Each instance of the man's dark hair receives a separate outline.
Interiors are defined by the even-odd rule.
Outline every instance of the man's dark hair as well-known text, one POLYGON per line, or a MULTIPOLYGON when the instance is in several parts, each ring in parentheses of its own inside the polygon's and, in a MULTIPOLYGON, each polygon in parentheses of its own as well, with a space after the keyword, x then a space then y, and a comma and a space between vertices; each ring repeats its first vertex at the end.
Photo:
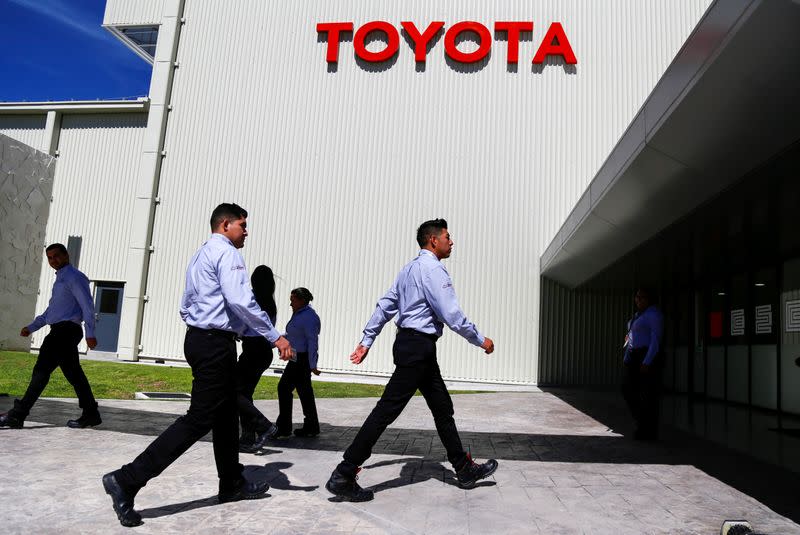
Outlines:
POLYGON ((52 250, 57 250, 62 253, 64 254, 68 254, 67 248, 62 244, 60 243, 54 243, 46 247, 46 252, 48 252, 52 250))
POLYGON ((212 213, 210 221, 211 229, 213 231, 219 226, 224 219, 237 220, 242 218, 246 218, 248 214, 246 210, 240 206, 234 203, 222 203, 216 207, 212 213))
POLYGON ((434 219, 422 223, 417 230, 417 241, 420 247, 424 248, 427 244, 431 236, 438 236, 442 230, 449 228, 445 219, 434 219))

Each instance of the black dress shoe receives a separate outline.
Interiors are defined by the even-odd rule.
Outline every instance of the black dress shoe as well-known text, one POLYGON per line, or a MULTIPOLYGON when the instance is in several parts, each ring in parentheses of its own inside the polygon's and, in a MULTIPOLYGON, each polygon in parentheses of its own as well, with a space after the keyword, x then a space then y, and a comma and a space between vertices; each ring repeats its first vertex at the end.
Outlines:
POLYGON ((298 437, 314 437, 319 436, 320 432, 319 428, 310 428, 302 427, 294 430, 294 435, 298 437))
POLYGON ((254 445, 257 450, 264 447, 267 442, 275 437, 278 433, 278 427, 272 423, 267 430, 262 433, 257 433, 255 438, 254 445))
POLYGON ((4 414, 0 415, 0 427, 7 427, 12 428, 19 429, 23 427, 24 421, 14 416, 9 413, 4 414))
POLYGON ((472 459, 470 455, 467 455, 466 461, 463 467, 459 468, 456 473, 459 487, 466 489, 475 488, 477 481, 488 477, 494 473, 498 467, 498 463, 495 459, 490 459, 486 462, 481 464, 475 463, 472 459))
POLYGON ((99 412, 92 414, 84 414, 77 419, 72 419, 67 422, 67 426, 71 428, 83 428, 100 425, 102 422, 99 412))
POLYGON ((326 489, 333 494, 344 501, 357 502, 371 501, 374 497, 373 491, 362 488, 356 481, 357 476, 348 476, 340 472, 337 467, 332 473, 326 484, 326 489))
POLYGON ((239 484, 229 489, 224 489, 220 488, 218 495, 218 499, 219 503, 224 503, 242 500, 250 500, 263 498, 269 489, 269 484, 265 481, 247 481, 242 478, 239 484))
POLYGON ((133 506, 134 502, 134 496, 125 491, 119 484, 116 479, 114 472, 103 475, 102 479, 103 485, 106 493, 110 495, 112 499, 112 505, 115 512, 121 525, 125 527, 134 527, 142 524, 142 518, 140 514, 134 510, 133 506))

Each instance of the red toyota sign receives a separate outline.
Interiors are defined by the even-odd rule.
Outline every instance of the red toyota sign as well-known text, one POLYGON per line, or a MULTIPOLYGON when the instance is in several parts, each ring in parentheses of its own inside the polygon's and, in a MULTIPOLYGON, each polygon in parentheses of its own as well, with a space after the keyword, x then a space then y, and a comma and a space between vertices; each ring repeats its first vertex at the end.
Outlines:
MULTIPOLYGON (((490 52, 493 40, 490 30, 482 23, 471 21, 461 21, 449 27, 444 36, 445 53, 451 60, 461 63, 473 63, 483 60, 490 52), (458 37, 465 32, 470 32, 478 36, 479 45, 476 50, 469 52, 462 52, 456 45, 458 37)), ((370 21, 359 27, 353 38, 354 53, 360 59, 367 62, 376 63, 387 61, 399 52, 400 38, 398 29, 391 23, 384 21, 370 21), (386 47, 379 51, 369 51, 366 46, 366 39, 372 32, 380 32, 386 36, 386 47)), ((566 64, 577 65, 577 60, 561 22, 552 22, 532 60, 532 64, 543 64, 547 56, 561 56, 566 64)), ((445 23, 440 21, 431 22, 424 31, 420 31, 412 21, 402 21, 401 26, 413 43, 415 62, 425 63, 428 43, 444 28, 445 23)), ((519 42, 521 32, 532 32, 534 27, 533 21, 497 21, 494 25, 495 31, 506 32, 508 44, 507 63, 514 64, 519 63, 519 42)), ((351 22, 326 22, 317 24, 317 33, 327 33, 326 62, 337 63, 342 34, 353 31, 355 25, 351 22)))

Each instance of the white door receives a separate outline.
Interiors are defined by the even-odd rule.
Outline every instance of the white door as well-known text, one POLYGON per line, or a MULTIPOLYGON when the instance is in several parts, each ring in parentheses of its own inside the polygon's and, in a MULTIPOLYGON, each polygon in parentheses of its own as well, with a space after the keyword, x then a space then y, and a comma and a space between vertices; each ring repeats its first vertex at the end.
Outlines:
POLYGON ((116 352, 117 348, 123 291, 122 283, 113 283, 95 282, 95 309, 97 346, 94 351, 116 352))

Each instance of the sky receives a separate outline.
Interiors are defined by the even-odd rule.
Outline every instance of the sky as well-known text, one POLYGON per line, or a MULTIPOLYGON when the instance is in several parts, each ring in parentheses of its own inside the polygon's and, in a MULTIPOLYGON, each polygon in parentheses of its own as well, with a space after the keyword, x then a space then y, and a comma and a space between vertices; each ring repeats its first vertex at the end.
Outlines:
POLYGON ((105 0, 0 0, 0 102, 24 102, 86 100, 132 98, 148 95, 152 67, 101 26, 105 7, 105 0))

